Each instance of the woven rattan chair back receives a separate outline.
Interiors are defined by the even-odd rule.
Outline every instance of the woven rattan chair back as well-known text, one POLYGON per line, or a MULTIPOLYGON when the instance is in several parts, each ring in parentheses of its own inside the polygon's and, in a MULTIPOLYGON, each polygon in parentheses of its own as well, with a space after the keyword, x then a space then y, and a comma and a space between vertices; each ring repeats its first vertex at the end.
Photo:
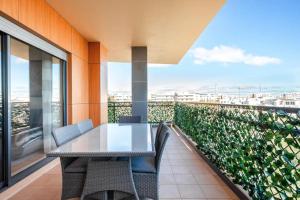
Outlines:
POLYGON ((158 137, 157 142, 155 145, 156 151, 155 163, 157 172, 159 172, 160 164, 163 153, 167 140, 169 136, 170 135, 168 126, 164 124, 162 127, 161 131, 158 137))

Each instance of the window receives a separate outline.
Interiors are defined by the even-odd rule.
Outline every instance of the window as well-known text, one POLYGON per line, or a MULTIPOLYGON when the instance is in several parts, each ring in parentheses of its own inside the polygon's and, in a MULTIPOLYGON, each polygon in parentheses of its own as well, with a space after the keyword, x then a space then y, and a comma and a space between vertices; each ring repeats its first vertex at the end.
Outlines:
POLYGON ((3 157, 4 159, 3 150, 4 139, 3 134, 3 112, 2 95, 2 38, 0 34, 0 187, 1 189, 1 184, 4 180, 4 162, 3 157))
POLYGON ((51 135, 52 129, 63 125, 63 97, 62 93, 63 81, 63 69, 62 61, 43 51, 37 48, 12 38, 10 44, 11 48, 10 57, 10 84, 9 88, 10 106, 11 109, 10 114, 11 122, 10 126, 11 132, 11 153, 12 157, 11 170, 11 176, 15 175, 37 162, 45 158, 45 154, 49 151, 54 143, 51 135))

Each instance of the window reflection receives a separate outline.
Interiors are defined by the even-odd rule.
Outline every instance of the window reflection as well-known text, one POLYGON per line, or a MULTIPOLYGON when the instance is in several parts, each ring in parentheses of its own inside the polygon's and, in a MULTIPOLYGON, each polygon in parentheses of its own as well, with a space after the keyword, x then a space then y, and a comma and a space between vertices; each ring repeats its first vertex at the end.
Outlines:
POLYGON ((51 138, 51 132, 54 127, 62 126, 63 122, 62 83, 62 65, 60 60, 32 46, 26 44, 15 39, 11 39, 11 63, 10 74, 11 78, 10 89, 11 123, 12 160, 12 175, 14 175, 42 159, 45 158, 45 153, 50 150, 53 143, 51 138))

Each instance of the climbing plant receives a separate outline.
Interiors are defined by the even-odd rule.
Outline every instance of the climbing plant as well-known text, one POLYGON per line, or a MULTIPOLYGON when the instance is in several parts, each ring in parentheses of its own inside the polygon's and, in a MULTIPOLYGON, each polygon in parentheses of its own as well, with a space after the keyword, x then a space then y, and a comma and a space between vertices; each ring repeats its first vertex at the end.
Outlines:
POLYGON ((197 148, 205 154, 208 159, 212 162, 226 175, 232 179, 234 183, 241 185, 249 194, 254 199, 300 199, 300 112, 295 109, 291 112, 287 112, 275 109, 271 110, 265 108, 261 109, 247 106, 231 106, 212 104, 189 104, 177 103, 175 106, 174 122, 178 126, 197 143, 197 148))
MULTIPOLYGON (((158 123, 161 121, 172 121, 174 116, 174 102, 148 102, 148 122, 151 123, 158 123)), ((131 115, 132 106, 132 102, 109 102, 108 105, 108 121, 111 123, 115 123, 119 121, 119 117, 122 116, 126 116, 131 115)))

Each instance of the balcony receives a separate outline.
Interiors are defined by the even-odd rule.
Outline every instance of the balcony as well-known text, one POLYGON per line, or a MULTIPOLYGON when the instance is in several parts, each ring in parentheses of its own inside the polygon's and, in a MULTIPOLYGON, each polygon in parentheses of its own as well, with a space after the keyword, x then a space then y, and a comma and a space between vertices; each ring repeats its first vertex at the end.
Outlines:
MULTIPOLYGON (((75 193, 68 197, 84 197, 82 185, 89 182, 87 175, 93 171, 90 167, 94 157, 116 164, 122 154, 126 164, 131 189, 149 182, 144 180, 138 185, 133 173, 152 176, 151 186, 155 191, 144 189, 149 193, 154 193, 157 199, 159 163, 164 141, 155 143, 151 129, 155 133, 156 125, 162 121, 166 121, 172 133, 163 156, 159 184, 160 199, 228 199, 287 200, 300 199, 300 110, 295 108, 268 107, 222 104, 240 102, 252 104, 297 106, 300 99, 298 70, 297 43, 298 7, 293 4, 282 3, 271 4, 243 3, 221 0, 191 0, 187 1, 163 0, 125 0, 121 1, 103 0, 94 1, 50 0, 0 0, 0 84, 0 199, 63 199, 62 190, 74 191, 62 184, 62 174, 59 159, 53 158, 53 151, 59 152, 62 145, 66 149, 60 156, 65 169, 82 158, 80 165, 75 171, 69 170, 69 176, 80 176, 75 193), (110 63, 132 64, 127 74, 117 69, 110 75, 119 80, 118 75, 130 79, 131 95, 128 102, 109 102, 110 63), (132 169, 131 157, 139 159, 151 155, 152 168, 132 169), (181 103, 190 100, 191 94, 178 95, 177 90, 191 91, 196 90, 194 101, 210 101, 217 98, 220 104, 202 103, 181 103), (143 124, 107 124, 119 122, 119 117, 127 115, 137 116, 143 124), (147 95, 158 89, 168 93, 166 99, 174 99, 174 102, 160 102, 160 94, 153 99, 147 95), (64 129, 62 138, 69 138, 66 143, 56 141, 56 128, 71 127, 77 129, 64 129), (254 88, 253 98, 240 101, 243 96, 242 88, 254 88), (280 93, 280 97, 256 95, 256 91, 280 93), (128 129, 115 131, 118 135, 109 135, 109 125, 128 129), (80 122, 89 122, 88 129, 78 130, 80 122), (218 89, 229 94, 236 88, 235 92, 225 98, 218 94, 218 89), (87 132, 98 133, 97 137, 85 138, 87 132), (145 134, 140 130, 131 127, 146 126, 145 134), (279 84, 296 87, 281 90, 279 84), (216 25, 209 25, 220 12, 216 25), (151 70, 153 66, 167 66, 163 69, 151 70), (291 98, 287 91, 299 93, 291 98), (168 69, 176 65, 175 74, 168 69), (265 91, 263 85, 271 85, 265 91), (159 101, 149 102, 149 98, 159 101), (184 57, 190 57, 183 63, 184 57), (80 138, 82 143, 76 144, 80 138)), ((92 196, 99 192, 112 198, 115 187, 87 194, 92 196)), ((121 173, 112 173, 109 178, 113 179, 122 178, 121 173)), ((164 124, 165 134, 163 140, 169 135, 168 128, 164 124)), ((102 185, 97 182, 91 186, 102 185)), ((148 198, 151 194, 143 195, 148 198)))
MULTIPOLYGON (((229 188, 234 186, 253 199, 297 199, 299 195, 299 170, 300 152, 299 139, 300 117, 298 109, 291 108, 257 107, 234 105, 190 103, 158 102, 148 102, 149 121, 154 124, 162 120, 167 121, 173 124, 171 139, 168 143, 163 157, 160 180, 160 199, 183 199, 190 198, 213 199, 217 198, 228 199, 236 199, 240 198, 229 188)), ((61 177, 60 167, 58 163, 54 167, 32 183, 10 198, 12 199, 60 199, 61 177)), ((131 108, 131 102, 109 102, 109 122, 117 122, 119 116, 130 114, 131 108)))

